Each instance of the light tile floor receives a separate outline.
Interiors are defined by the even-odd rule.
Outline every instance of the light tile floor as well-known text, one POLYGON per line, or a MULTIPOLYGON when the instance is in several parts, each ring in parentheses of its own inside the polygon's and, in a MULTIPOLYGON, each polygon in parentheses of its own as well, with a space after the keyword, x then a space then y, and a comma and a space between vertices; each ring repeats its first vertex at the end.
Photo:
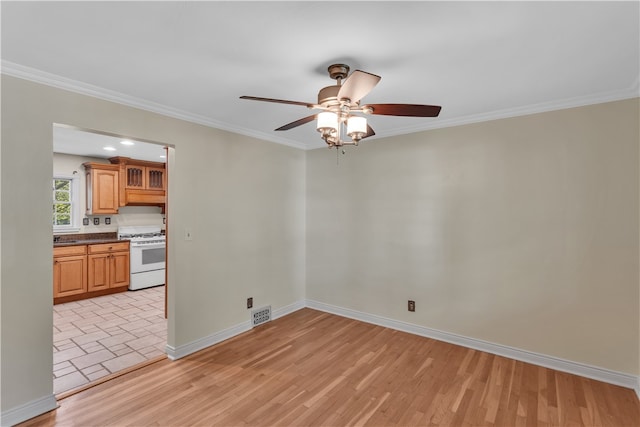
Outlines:
POLYGON ((58 394, 83 385, 102 377, 156 357, 165 353, 167 323, 164 317, 164 286, 132 291, 62 304, 54 305, 53 334, 53 359, 54 393, 58 394))

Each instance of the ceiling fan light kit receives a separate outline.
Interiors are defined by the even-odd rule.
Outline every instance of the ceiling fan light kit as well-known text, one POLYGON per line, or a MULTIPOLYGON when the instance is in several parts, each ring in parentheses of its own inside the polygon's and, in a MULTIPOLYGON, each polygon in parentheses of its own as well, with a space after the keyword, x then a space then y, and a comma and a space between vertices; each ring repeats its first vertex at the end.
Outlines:
POLYGON ((316 128, 329 148, 338 148, 347 145, 357 145, 362 139, 375 135, 375 133, 363 115, 383 115, 417 117, 438 117, 441 106, 410 104, 378 104, 360 105, 360 100, 370 92, 380 81, 382 77, 358 69, 349 75, 350 66, 343 64, 333 64, 328 67, 329 76, 337 81, 336 85, 327 86, 319 91, 317 104, 306 103, 302 102, 249 96, 240 96, 244 99, 304 106, 308 108, 322 110, 320 113, 300 119, 277 128, 276 131, 288 130, 312 121, 316 119, 316 128), (351 140, 344 140, 343 135, 348 136, 351 140))

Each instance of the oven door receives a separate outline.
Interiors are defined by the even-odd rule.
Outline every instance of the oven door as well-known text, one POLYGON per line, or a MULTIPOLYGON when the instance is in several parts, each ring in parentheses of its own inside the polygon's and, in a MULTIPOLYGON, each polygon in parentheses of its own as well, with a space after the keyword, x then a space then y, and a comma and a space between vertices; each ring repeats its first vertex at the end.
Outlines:
POLYGON ((164 269, 166 253, 165 248, 166 243, 142 244, 131 243, 130 254, 130 270, 132 274, 142 272, 164 269))

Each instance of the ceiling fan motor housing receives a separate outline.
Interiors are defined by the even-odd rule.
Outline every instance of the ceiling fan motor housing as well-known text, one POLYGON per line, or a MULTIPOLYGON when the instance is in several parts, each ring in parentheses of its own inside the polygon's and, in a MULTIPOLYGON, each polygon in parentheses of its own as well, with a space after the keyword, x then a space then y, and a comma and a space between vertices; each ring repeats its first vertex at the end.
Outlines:
POLYGON ((321 89, 318 94, 318 104, 327 107, 333 105, 339 105, 338 94, 341 86, 337 85, 331 85, 333 86, 328 86, 321 89))

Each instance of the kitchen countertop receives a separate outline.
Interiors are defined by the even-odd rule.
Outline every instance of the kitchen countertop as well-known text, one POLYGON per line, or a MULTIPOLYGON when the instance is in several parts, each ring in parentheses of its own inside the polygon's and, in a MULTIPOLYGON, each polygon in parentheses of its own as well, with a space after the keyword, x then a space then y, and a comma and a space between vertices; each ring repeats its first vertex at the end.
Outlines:
POLYGON ((106 238, 98 239, 83 239, 64 241, 54 242, 53 245, 55 247, 60 247, 81 245, 98 244, 109 243, 126 242, 130 241, 128 239, 106 238))
POLYGON ((53 240, 53 246, 58 247, 82 245, 96 244, 113 243, 129 241, 130 240, 118 240, 116 232, 104 232, 102 233, 67 234, 54 235, 53 240))

